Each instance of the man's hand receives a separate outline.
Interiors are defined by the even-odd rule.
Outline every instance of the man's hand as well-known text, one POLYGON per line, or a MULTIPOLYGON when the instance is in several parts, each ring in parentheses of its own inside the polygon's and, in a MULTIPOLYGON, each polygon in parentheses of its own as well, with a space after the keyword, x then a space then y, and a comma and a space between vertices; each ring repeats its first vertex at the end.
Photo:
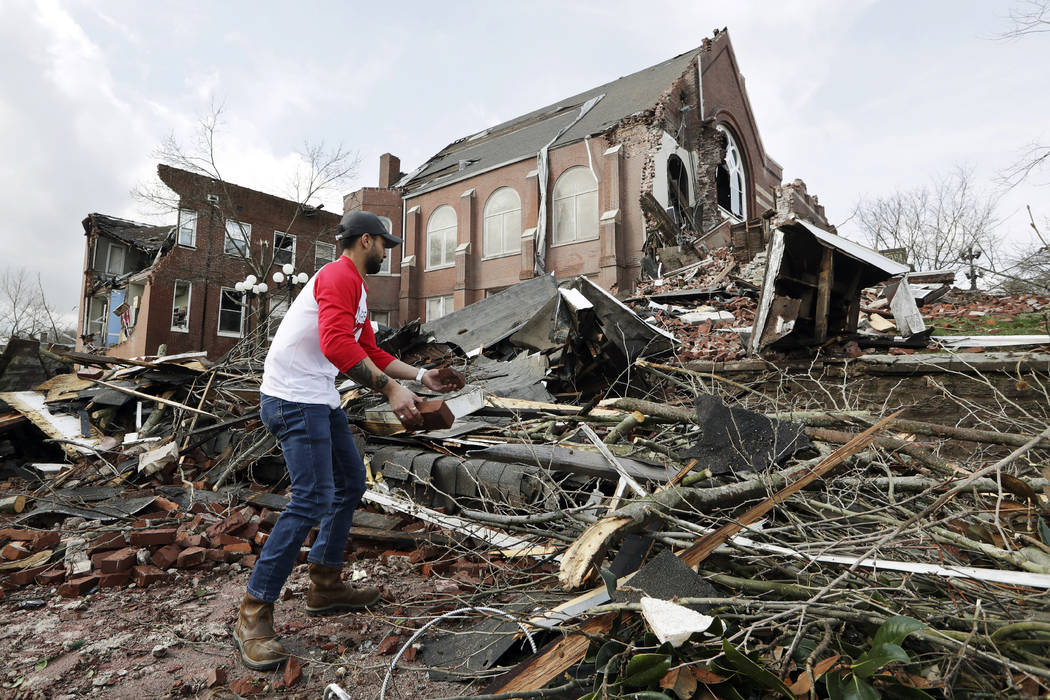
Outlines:
POLYGON ((461 374, 450 368, 430 369, 423 376, 421 381, 424 385, 433 390, 439 392, 444 393, 461 389, 465 386, 465 379, 461 374))
POLYGON ((407 388, 397 382, 390 382, 384 391, 394 413, 406 428, 412 429, 422 425, 422 418, 417 405, 423 402, 423 399, 407 388))

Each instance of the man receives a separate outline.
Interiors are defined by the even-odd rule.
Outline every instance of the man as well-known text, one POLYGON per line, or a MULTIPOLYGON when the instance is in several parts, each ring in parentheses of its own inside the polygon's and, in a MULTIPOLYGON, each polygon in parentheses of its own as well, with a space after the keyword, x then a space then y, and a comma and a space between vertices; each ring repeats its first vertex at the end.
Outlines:
POLYGON ((333 380, 342 371, 361 385, 385 394, 393 410, 407 427, 421 420, 417 405, 422 399, 395 380, 415 379, 437 392, 458 388, 440 378, 439 371, 413 368, 378 348, 368 314, 364 275, 378 273, 388 248, 401 244, 371 212, 359 211, 344 215, 337 233, 341 256, 318 271, 292 303, 273 340, 264 365, 260 410, 263 424, 279 439, 291 480, 292 497, 275 524, 252 572, 233 633, 244 664, 255 671, 276 668, 287 658, 273 628, 273 606, 292 569, 308 532, 319 525, 318 535, 308 555, 310 584, 306 610, 316 616, 369 606, 380 597, 375 587, 348 587, 340 580, 344 554, 353 515, 365 491, 365 469, 354 442, 333 380))

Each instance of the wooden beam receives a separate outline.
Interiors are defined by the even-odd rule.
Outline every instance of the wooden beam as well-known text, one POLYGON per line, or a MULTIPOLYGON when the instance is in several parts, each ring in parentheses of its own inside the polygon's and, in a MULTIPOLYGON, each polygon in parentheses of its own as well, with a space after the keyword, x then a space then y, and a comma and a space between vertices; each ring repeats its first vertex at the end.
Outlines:
POLYGON ((91 381, 123 393, 146 400, 153 401, 216 419, 219 417, 209 412, 191 407, 181 403, 135 390, 98 379, 92 379, 91 381))
POLYGON ((818 281, 818 286, 815 313, 815 324, 814 339, 817 344, 822 343, 827 339, 828 325, 828 317, 833 276, 833 249, 824 247, 818 281))

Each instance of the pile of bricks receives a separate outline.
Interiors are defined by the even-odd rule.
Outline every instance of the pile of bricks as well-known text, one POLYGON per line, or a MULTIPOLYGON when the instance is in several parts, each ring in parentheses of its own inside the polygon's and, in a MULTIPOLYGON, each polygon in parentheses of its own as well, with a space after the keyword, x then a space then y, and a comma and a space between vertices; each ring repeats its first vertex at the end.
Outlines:
MULTIPOLYGON (((188 512, 181 511, 176 503, 157 496, 151 511, 143 514, 126 530, 97 533, 93 538, 65 535, 58 530, 39 530, 11 528, 0 530, 0 559, 14 565, 0 572, 2 586, 10 588, 36 584, 58 587, 59 595, 76 598, 97 588, 120 587, 133 583, 138 587, 167 582, 174 571, 208 569, 220 563, 238 563, 249 568, 254 566, 260 549, 277 518, 278 512, 247 505, 235 509, 223 504, 194 503, 188 512), (18 568, 16 563, 37 555, 41 563, 18 568)), ((304 547, 299 560, 304 561, 309 547, 304 547)))

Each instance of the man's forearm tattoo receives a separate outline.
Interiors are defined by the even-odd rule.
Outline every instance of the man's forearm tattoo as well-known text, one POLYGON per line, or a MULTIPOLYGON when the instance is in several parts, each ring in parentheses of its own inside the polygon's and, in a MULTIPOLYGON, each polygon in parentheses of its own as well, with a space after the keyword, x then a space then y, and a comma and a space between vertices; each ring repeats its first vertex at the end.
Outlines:
POLYGON ((367 359, 363 359, 351 368, 348 373, 349 377, 360 385, 374 389, 381 392, 389 382, 389 377, 383 372, 377 369, 374 371, 367 366, 367 359))

